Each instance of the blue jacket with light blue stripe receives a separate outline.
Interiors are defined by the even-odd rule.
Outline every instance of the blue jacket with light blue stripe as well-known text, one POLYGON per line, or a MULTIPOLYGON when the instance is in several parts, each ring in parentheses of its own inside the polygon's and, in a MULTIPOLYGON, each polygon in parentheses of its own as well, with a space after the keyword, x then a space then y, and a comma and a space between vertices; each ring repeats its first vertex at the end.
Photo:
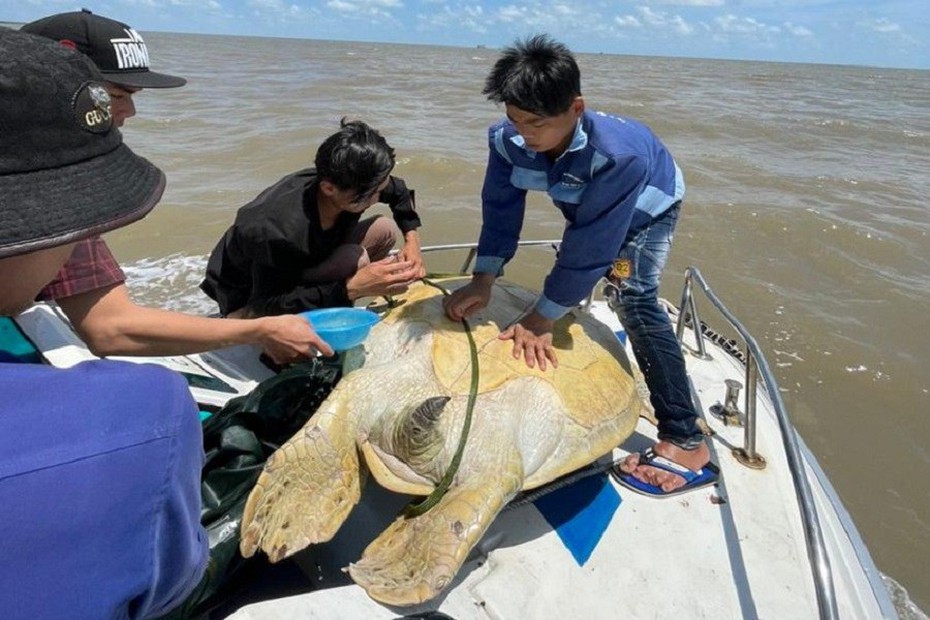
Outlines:
POLYGON ((524 217, 527 190, 546 191, 567 220, 558 257, 535 308, 542 315, 553 320, 562 316, 587 296, 600 278, 605 275, 625 241, 684 196, 684 183, 682 175, 670 153, 649 128, 634 120, 586 110, 580 120, 568 149, 554 163, 546 155, 526 149, 523 139, 506 118, 489 129, 489 160, 482 193, 483 215, 475 272, 501 274, 503 266, 515 255, 524 217))

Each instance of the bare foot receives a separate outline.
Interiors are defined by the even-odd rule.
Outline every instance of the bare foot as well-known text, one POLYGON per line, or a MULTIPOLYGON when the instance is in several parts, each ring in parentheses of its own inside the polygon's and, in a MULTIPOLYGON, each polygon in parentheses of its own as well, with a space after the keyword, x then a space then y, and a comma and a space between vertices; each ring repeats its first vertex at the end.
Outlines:
MULTIPOLYGON (((682 476, 659 468, 639 464, 640 456, 637 452, 628 456, 620 465, 621 470, 639 480, 660 488, 666 492, 670 492, 683 486, 687 483, 682 476)), ((677 464, 696 472, 709 462, 710 458, 709 447, 704 443, 694 450, 685 450, 669 442, 658 441, 653 448, 655 453, 677 464)))

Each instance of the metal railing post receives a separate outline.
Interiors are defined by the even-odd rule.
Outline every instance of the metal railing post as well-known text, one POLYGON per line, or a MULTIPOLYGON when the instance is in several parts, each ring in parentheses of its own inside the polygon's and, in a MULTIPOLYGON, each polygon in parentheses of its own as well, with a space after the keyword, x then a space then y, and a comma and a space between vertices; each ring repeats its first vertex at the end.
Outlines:
POLYGON ((711 359, 710 355, 707 353, 702 330, 698 327, 701 325, 701 320, 697 309, 696 300, 693 294, 693 278, 691 268, 688 268, 685 273, 685 283, 684 283, 678 319, 676 326, 676 336, 679 342, 684 345, 683 339, 686 315, 690 315, 695 341, 696 351, 691 351, 692 354, 701 359, 711 359))
POLYGON ((766 465, 765 459, 756 450, 757 423, 756 402, 756 389, 757 383, 756 360, 747 347, 745 377, 746 385, 744 410, 745 414, 744 433, 744 448, 734 448, 732 451, 736 459, 745 466, 755 469, 763 469, 766 465))

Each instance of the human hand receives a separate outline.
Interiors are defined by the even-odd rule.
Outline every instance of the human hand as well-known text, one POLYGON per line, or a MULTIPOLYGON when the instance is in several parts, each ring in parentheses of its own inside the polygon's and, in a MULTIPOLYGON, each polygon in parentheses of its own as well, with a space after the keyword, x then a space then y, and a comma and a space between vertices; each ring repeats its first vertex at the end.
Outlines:
POLYGON ((259 341, 265 353, 277 364, 281 365, 293 362, 303 358, 310 358, 315 356, 318 351, 327 357, 333 355, 333 350, 312 328, 306 320, 298 315, 281 315, 254 319, 259 326, 260 333, 259 341))
POLYGON ((402 261, 409 261, 413 264, 417 274, 416 279, 426 277, 426 272, 424 260, 421 251, 421 246, 417 232, 414 230, 408 232, 405 236, 405 244, 398 254, 398 259, 402 261))
POLYGON ((446 314, 450 319, 458 321, 471 315, 488 305, 490 299, 492 287, 496 277, 490 274, 475 274, 471 282, 448 295, 443 298, 443 307, 446 314))
POLYGON ((552 343, 552 331, 554 322, 533 311, 518 322, 501 332, 498 337, 503 340, 513 340, 514 344, 512 353, 514 358, 518 359, 523 356, 529 368, 534 368, 537 363, 541 371, 547 371, 547 363, 551 362, 553 368, 558 368, 558 361, 552 343))
POLYGON ((345 282, 349 299, 354 300, 361 297, 390 295, 405 292, 411 283, 417 279, 417 270, 413 262, 406 260, 399 260, 394 257, 388 257, 379 261, 371 263, 361 268, 345 282))

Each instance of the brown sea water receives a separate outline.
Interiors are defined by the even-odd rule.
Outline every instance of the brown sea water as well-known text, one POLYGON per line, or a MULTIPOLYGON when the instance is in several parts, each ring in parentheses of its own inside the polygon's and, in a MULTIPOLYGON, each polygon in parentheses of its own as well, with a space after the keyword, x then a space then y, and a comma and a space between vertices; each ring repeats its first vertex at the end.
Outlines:
MULTIPOLYGON (((930 219, 926 202, 930 164, 930 72, 852 67, 593 55, 579 55, 588 107, 638 118, 653 127, 673 151, 685 173, 688 191, 662 294, 676 302, 687 265, 698 265, 715 290, 758 339, 779 381, 793 421, 833 482, 882 571, 905 586, 918 606, 930 610, 930 584, 923 564, 930 559, 930 219)), ((480 226, 480 189, 486 157, 485 128, 502 114, 479 93, 495 54, 494 50, 147 33, 154 68, 188 77, 186 88, 137 94, 138 116, 125 126, 126 142, 167 171, 170 185, 161 204, 149 218, 107 238, 130 274, 135 296, 142 302, 195 311, 211 308, 196 291, 206 256, 243 203, 288 172, 311 165, 316 147, 345 117, 364 120, 381 130, 398 153, 397 173, 416 189, 425 243, 474 241, 480 226)), ((562 227, 561 214, 542 196, 532 197, 524 237, 559 237, 562 227)), ((549 265, 540 263, 536 270, 517 274, 524 282, 540 284, 549 265)))

